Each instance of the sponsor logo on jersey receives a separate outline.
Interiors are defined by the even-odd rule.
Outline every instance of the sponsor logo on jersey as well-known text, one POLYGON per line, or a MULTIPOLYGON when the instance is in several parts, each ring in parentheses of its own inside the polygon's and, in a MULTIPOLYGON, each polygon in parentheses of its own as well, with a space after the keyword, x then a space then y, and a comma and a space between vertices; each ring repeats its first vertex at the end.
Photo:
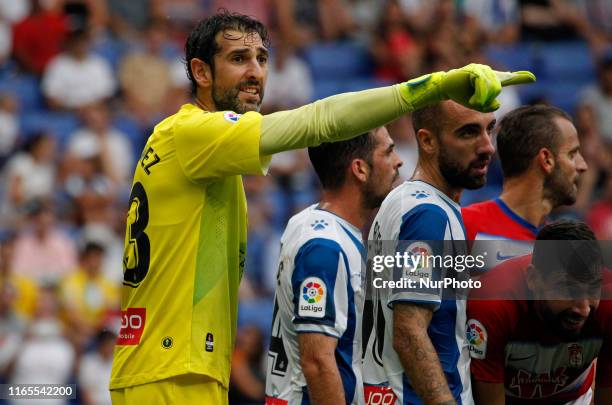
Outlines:
POLYGON ((467 322, 466 337, 469 343, 468 347, 471 357, 477 359, 483 359, 486 357, 487 339, 487 332, 485 328, 479 321, 474 319, 471 319, 467 322))
POLYGON ((405 278, 413 279, 417 281, 420 279, 432 279, 432 268, 429 267, 428 259, 427 258, 432 255, 432 249, 426 242, 418 241, 410 244, 406 250, 408 254, 407 266, 404 267, 403 276, 405 278))
POLYGON ((369 385, 365 384, 364 387, 364 395, 367 405, 392 405, 396 404, 397 398, 391 387, 385 386, 379 386, 369 385))
POLYGON ((212 352, 214 349, 214 338, 213 334, 209 332, 209 333, 206 334, 205 345, 205 350, 208 352, 212 352))
POLYGON ((325 314, 326 299, 327 289, 325 284, 319 277, 307 277, 302 283, 300 288, 301 294, 299 302, 298 315, 306 317, 323 318, 325 314))
POLYGON ((128 308, 124 311, 121 311, 121 327, 116 344, 119 345, 139 345, 145 325, 146 317, 146 308, 128 308))
POLYGON ((224 119, 229 122, 234 123, 235 123, 240 119, 241 115, 230 111, 224 113, 224 119))
POLYGON ((271 397, 266 396, 265 401, 265 405, 287 405, 288 403, 288 401, 284 400, 279 398, 271 397))
POLYGON ((161 343, 163 348, 165 349, 169 349, 172 348, 173 344, 173 340, 172 337, 167 336, 163 338, 161 343))
POLYGON ((568 345, 568 349, 569 361, 570 366, 577 368, 583 366, 583 359, 582 346, 576 342, 572 344, 568 345))
POLYGON ((572 380, 565 367, 561 367, 554 370, 550 370, 542 373, 532 372, 522 369, 516 370, 510 378, 506 377, 509 382, 508 387, 513 396, 521 398, 537 399, 549 397, 556 394, 565 389, 572 380))

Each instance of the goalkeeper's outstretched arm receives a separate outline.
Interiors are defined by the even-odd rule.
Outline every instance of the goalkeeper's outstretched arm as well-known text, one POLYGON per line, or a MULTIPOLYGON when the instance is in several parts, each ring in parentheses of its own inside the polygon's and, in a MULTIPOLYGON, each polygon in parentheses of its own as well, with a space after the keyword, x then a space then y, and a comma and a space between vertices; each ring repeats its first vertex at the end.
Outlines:
POLYGON ((498 109, 500 104, 496 99, 503 86, 534 82, 536 77, 529 72, 497 72, 485 65, 471 64, 462 68, 449 71, 432 73, 407 82, 392 86, 333 96, 293 110, 278 112, 263 117, 260 145, 261 155, 270 155, 281 151, 319 145, 324 142, 332 142, 348 139, 390 122, 404 114, 444 100, 451 99, 470 108, 486 112, 498 109))

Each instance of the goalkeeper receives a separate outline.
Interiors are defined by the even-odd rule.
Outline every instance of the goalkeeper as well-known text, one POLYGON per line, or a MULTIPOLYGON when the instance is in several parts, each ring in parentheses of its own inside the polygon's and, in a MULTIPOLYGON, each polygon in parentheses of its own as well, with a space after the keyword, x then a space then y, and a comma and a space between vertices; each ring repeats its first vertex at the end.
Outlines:
POLYGON ((271 155, 281 151, 348 139, 385 124, 411 111, 449 98, 479 111, 492 111, 500 107, 496 97, 504 85, 533 82, 535 78, 530 72, 499 73, 483 65, 469 65, 463 68, 427 75, 409 82, 388 87, 338 95, 296 109, 263 116, 257 112, 262 101, 268 68, 268 36, 262 24, 246 16, 224 12, 205 19, 190 33, 185 46, 188 75, 193 87, 194 104, 188 104, 156 126, 145 146, 135 171, 127 220, 123 265, 124 273, 121 308, 122 326, 115 350, 110 386, 113 403, 226 403, 232 348, 236 332, 238 287, 244 267, 246 247, 246 204, 241 174, 265 174, 271 155))

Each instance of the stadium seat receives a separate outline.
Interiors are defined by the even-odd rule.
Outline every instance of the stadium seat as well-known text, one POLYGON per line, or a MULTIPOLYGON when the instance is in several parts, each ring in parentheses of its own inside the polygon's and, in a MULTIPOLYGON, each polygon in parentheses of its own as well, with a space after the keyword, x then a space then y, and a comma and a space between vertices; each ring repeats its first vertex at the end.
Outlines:
POLYGON ((592 56, 587 44, 583 42, 566 42, 549 44, 535 49, 535 57, 543 61, 543 77, 553 82, 564 82, 568 80, 580 81, 587 83, 595 78, 595 68, 593 64, 592 56))
POLYGON ((66 144, 70 135, 79 127, 79 121, 75 115, 69 113, 40 110, 41 111, 32 111, 24 112, 21 116, 21 126, 23 135, 26 137, 42 131, 48 132, 55 136, 59 144, 62 149, 66 144))
POLYGON ((356 78, 349 80, 345 82, 344 91, 347 92, 358 91, 367 89, 380 87, 387 86, 393 84, 393 83, 386 81, 368 77, 362 78, 356 78))
POLYGON ((124 53, 126 50, 126 45, 119 41, 108 38, 105 38, 95 42, 92 49, 93 53, 105 59, 111 66, 116 72, 118 68, 124 53))
POLYGON ((348 78, 366 76, 370 74, 372 69, 372 62, 366 47, 358 42, 344 41, 335 43, 315 44, 305 50, 303 55, 310 68, 315 81, 323 79, 329 80, 333 79, 344 80, 348 78))
MULTIPOLYGON (((496 46, 489 46, 485 51, 486 55, 497 69, 506 70, 529 70, 531 71, 538 70, 538 67, 532 56, 532 45, 525 43, 520 43, 510 47, 496 46)), ((533 73, 537 75, 537 71, 533 73)))
POLYGON ((341 80, 336 79, 330 80, 319 79, 314 81, 313 100, 317 100, 333 95, 341 93, 344 91, 344 85, 341 80))
POLYGON ((11 75, 2 78, 0 81, 0 93, 5 93, 12 94, 18 100, 22 111, 38 109, 42 107, 42 96, 38 79, 33 76, 27 75, 11 75))
POLYGON ((571 114, 574 114, 582 89, 589 83, 575 80, 555 81, 546 79, 542 79, 528 86, 520 86, 519 91, 522 103, 526 104, 531 103, 536 99, 543 99, 571 114))

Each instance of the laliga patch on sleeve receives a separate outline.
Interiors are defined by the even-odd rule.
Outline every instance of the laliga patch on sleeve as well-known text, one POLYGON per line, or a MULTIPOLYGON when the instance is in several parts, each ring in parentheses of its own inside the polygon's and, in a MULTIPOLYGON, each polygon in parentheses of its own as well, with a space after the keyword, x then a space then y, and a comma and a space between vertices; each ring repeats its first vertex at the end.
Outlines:
POLYGON ((419 279, 424 279, 431 280, 432 276, 432 265, 430 257, 432 256, 433 249, 425 242, 421 241, 416 241, 409 245, 405 252, 407 254, 404 268, 402 273, 404 278, 415 280, 417 283, 419 279))
POLYGON ((486 355, 487 344, 488 336, 486 329, 478 320, 474 319, 470 319, 467 323, 466 333, 466 337, 468 341, 468 347, 470 354, 471 358, 478 359, 485 359, 486 355))
POLYGON ((229 122, 234 123, 236 123, 239 119, 241 116, 241 114, 239 114, 229 111, 228 111, 224 113, 224 119, 229 122))
POLYGON ((319 277, 307 277, 302 283, 300 287, 300 295, 298 305, 299 305, 298 312, 298 316, 302 317, 317 318, 324 318, 326 305, 327 292, 327 288, 324 282, 319 277))

